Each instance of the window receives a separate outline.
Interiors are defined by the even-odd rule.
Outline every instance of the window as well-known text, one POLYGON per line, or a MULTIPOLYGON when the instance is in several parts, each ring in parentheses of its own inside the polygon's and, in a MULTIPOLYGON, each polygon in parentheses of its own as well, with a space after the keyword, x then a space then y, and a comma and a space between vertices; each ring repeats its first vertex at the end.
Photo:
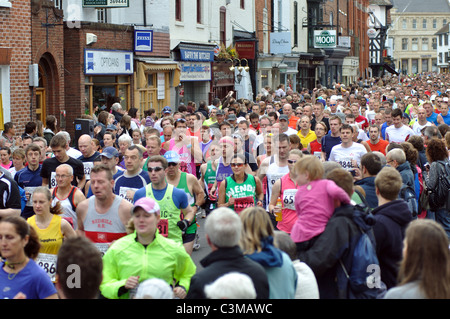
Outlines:
POLYGON ((439 54, 439 63, 441 64, 443 61, 443 54, 441 51, 439 54))
POLYGON ((437 49, 437 39, 438 38, 434 37, 432 39, 432 49, 435 50, 437 49))
POLYGON ((444 34, 444 45, 447 46, 448 46, 448 33, 444 34))
POLYGON ((436 29, 437 27, 437 19, 433 19, 433 29, 436 29))
POLYGON ((222 6, 221 8, 220 6, 220 32, 220 41, 225 47, 226 45, 226 7, 222 6))
POLYGON ((438 70, 437 65, 437 60, 438 59, 434 58, 432 60, 432 70, 430 71, 435 72, 439 71, 438 70))
POLYGON ((412 59, 411 62, 411 73, 414 74, 418 73, 418 59, 412 59))
POLYGON ((402 59, 401 63, 402 67, 401 67, 403 74, 408 74, 408 60, 406 59, 402 59))
POLYGON ((197 0, 197 22, 198 24, 202 24, 202 0, 197 0))
POLYGON ((12 7, 12 3, 8 0, 0 0, 0 7, 5 7, 10 8, 12 7))
POLYGON ((422 72, 428 72, 428 67, 429 59, 422 59, 422 72))
POLYGON ((427 19, 423 19, 422 25, 423 23, 422 28, 425 29, 427 28, 427 19))
POLYGON ((294 47, 297 47, 298 45, 298 2, 296 1, 294 1, 294 47))
POLYGON ((411 50, 413 51, 417 51, 418 49, 418 38, 412 38, 412 46, 411 50))
POLYGON ((417 29, 417 19, 413 19, 412 22, 412 27, 413 29, 417 29))
POLYGON ((183 0, 175 0, 175 20, 178 21, 182 21, 182 12, 181 8, 182 4, 181 1, 183 0))
POLYGON ((408 50, 408 39, 406 38, 402 38, 402 50, 404 51, 408 50))
POLYGON ((442 46, 443 44, 443 35, 442 33, 439 37, 439 46, 442 46))
POLYGON ((402 21, 402 29, 406 29, 407 27, 407 21, 408 20, 404 19, 402 21))
POLYGON ((428 45, 429 41, 428 40, 430 39, 426 38, 422 38, 422 51, 427 51, 429 50, 428 45))
POLYGON ((447 23, 447 19, 443 19, 443 25, 444 27, 447 23))
POLYGON ((107 23, 107 12, 106 8, 101 8, 103 9, 97 9, 97 18, 99 23, 107 23))
POLYGON ((245 0, 240 0, 240 7, 241 9, 245 9, 245 0))

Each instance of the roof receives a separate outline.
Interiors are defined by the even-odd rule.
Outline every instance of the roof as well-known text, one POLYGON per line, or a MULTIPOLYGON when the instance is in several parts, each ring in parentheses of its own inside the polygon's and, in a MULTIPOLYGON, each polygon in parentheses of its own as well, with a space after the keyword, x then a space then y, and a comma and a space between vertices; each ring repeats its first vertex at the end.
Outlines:
POLYGON ((450 27, 450 23, 445 24, 441 29, 440 29, 434 34, 436 35, 449 33, 450 27))
POLYGON ((391 8, 393 5, 391 0, 369 0, 369 5, 372 5, 385 6, 389 8, 391 8))
POLYGON ((450 12, 450 6, 448 0, 425 0, 427 1, 421 0, 391 0, 393 5, 397 9, 397 13, 410 13, 408 12, 428 13, 432 12, 435 13, 443 13, 450 12))

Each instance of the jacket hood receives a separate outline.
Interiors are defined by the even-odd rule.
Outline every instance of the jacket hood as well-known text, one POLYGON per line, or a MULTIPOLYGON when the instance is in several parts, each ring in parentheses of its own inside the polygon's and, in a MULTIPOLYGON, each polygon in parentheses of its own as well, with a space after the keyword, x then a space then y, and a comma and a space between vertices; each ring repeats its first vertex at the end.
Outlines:
POLYGON ((262 252, 256 252, 246 256, 248 257, 256 262, 257 262, 263 266, 268 267, 282 267, 283 261, 281 251, 273 246, 273 239, 271 235, 261 241, 262 247, 262 252))
POLYGON ((380 215, 386 216, 400 225, 403 226, 407 224, 411 221, 411 213, 406 202, 402 199, 398 199, 382 205, 375 208, 372 212, 375 216, 380 215))
POLYGON ((411 166, 407 160, 405 163, 401 164, 397 167, 397 170, 400 172, 406 170, 411 170, 411 166))
POLYGON ((375 184, 375 176, 369 176, 355 182, 355 185, 361 185, 359 186, 365 185, 374 186, 375 184))

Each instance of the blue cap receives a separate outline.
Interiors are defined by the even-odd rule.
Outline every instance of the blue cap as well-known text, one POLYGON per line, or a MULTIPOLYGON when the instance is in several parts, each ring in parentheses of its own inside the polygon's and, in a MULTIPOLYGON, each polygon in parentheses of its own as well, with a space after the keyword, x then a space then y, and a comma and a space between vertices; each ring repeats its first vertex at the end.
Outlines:
POLYGON ((115 125, 111 124, 109 124, 106 129, 107 130, 117 130, 117 127, 115 125))
POLYGON ((110 159, 114 157, 118 157, 119 155, 119 154, 118 150, 114 147, 107 147, 103 149, 102 153, 100 153, 100 156, 104 156, 110 159))
POLYGON ((167 106, 163 108, 162 113, 171 113, 172 111, 172 109, 168 106, 167 106))
POLYGON ((180 158, 179 154, 174 151, 168 151, 164 154, 164 158, 170 163, 170 162, 174 163, 178 163, 180 162, 180 158))

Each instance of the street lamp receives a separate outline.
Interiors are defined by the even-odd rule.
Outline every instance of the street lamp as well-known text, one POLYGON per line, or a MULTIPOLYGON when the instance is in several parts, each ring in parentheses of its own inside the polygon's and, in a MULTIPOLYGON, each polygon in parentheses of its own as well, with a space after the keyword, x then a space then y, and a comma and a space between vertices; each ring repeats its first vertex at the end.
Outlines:
POLYGON ((232 64, 229 68, 229 70, 234 72, 237 66, 237 70, 240 72, 236 75, 236 82, 239 83, 240 83, 243 77, 242 72, 243 71, 249 72, 248 60, 245 58, 240 59, 234 58, 236 59, 227 59, 229 60, 233 63, 232 64), (246 63, 245 67, 244 65, 243 67, 242 63, 244 60, 246 63))

